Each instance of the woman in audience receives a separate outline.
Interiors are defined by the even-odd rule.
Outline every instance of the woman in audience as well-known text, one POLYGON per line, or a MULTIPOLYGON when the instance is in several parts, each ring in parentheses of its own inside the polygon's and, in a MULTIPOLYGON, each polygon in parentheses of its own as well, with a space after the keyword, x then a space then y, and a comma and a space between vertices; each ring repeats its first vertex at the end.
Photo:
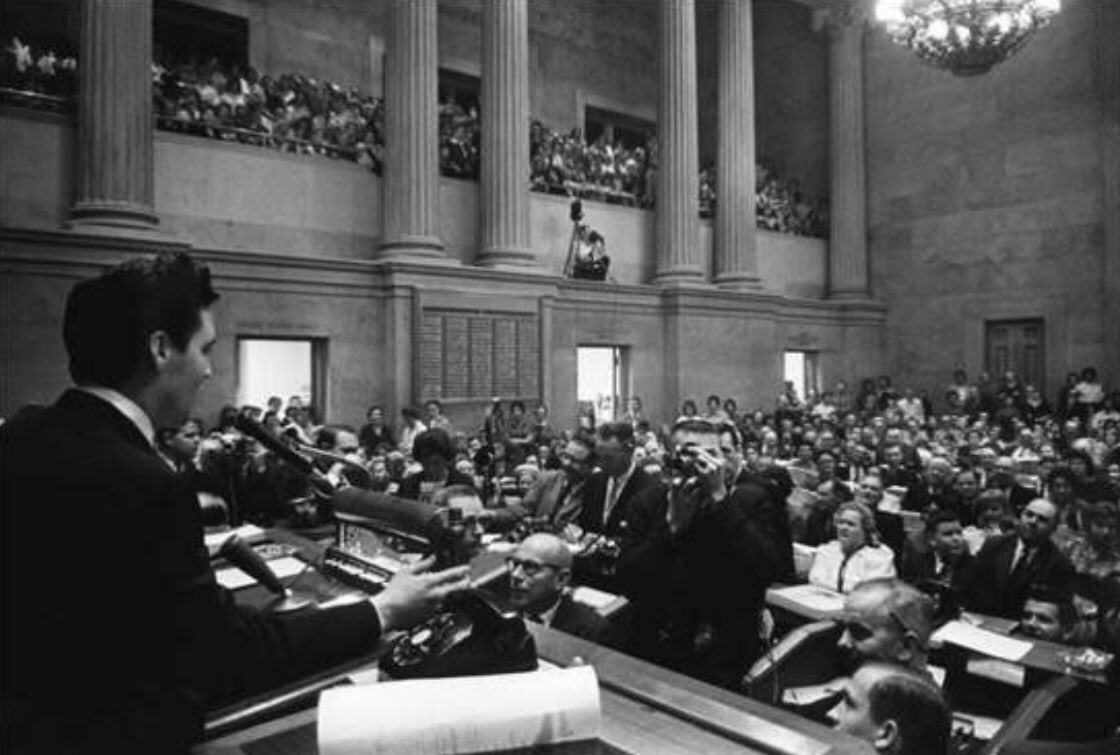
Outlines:
POLYGON ((411 457, 415 440, 419 435, 428 429, 421 420, 420 412, 412 407, 405 407, 401 410, 402 424, 398 446, 398 450, 407 456, 411 457))
POLYGON ((851 501, 839 504, 834 517, 836 539, 825 544, 818 549, 809 574, 809 582, 819 586, 845 593, 849 592, 860 583, 875 578, 896 576, 893 551, 879 541, 879 535, 871 509, 861 503, 851 501))
POLYGON ((372 405, 367 411, 367 422, 361 428, 359 432, 359 442, 367 457, 371 459, 376 456, 383 454, 396 446, 392 430, 384 421, 384 411, 380 405, 372 405))
POLYGON ((682 402, 680 415, 676 421, 679 422, 698 417, 698 410, 696 402, 692 398, 687 398, 682 402))

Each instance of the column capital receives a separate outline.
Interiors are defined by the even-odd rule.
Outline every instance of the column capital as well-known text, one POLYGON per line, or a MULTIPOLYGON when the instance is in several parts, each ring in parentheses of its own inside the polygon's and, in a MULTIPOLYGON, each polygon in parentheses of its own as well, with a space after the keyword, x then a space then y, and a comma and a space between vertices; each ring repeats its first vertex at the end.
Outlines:
POLYGON ((871 4, 872 0, 839 0, 837 4, 831 7, 818 9, 812 12, 812 29, 816 32, 826 31, 830 36, 836 35, 849 30, 862 32, 865 26, 869 25, 873 16, 871 4))

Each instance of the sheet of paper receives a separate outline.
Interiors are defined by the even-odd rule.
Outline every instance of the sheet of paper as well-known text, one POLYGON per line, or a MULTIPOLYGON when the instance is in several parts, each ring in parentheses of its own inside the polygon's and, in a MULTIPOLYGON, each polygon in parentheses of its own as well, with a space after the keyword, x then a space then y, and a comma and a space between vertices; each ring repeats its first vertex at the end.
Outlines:
POLYGON ((1026 670, 1024 666, 995 658, 983 658, 975 657, 969 659, 966 664, 966 673, 986 678, 1014 687, 1021 688, 1025 686, 1026 670))
POLYGON ((962 722, 970 726, 974 737, 986 741, 992 739, 1003 725, 1004 721, 994 718, 977 714, 953 711, 953 729, 958 728, 957 723, 962 722))
MULTIPOLYGON (((234 590, 242 588, 255 583, 255 579, 236 567, 226 567, 215 572, 218 583, 227 589, 234 590)), ((297 558, 289 556, 276 559, 267 562, 278 578, 283 579, 293 576, 303 570, 307 564, 297 558)))
POLYGON ((577 602, 588 605, 596 609, 600 609, 608 605, 618 598, 616 595, 585 586, 579 586, 574 589, 572 593, 572 598, 577 602))
POLYGON ((265 536, 264 530, 257 526, 249 524, 230 530, 204 534, 204 542, 211 557, 215 556, 223 542, 235 533, 243 540, 251 544, 261 541, 265 536))
POLYGON ((806 584, 777 588, 770 591, 776 597, 792 602, 809 609, 826 613, 838 612, 843 609, 844 595, 815 585, 806 584))
POLYGON ((504 675, 396 681, 328 689, 320 695, 318 714, 318 746, 320 755, 379 755, 399 752, 414 755, 446 755, 491 752, 598 738, 601 723, 598 681, 592 666, 504 675))
POLYGON ((1014 639, 959 621, 951 621, 940 628, 931 639, 935 642, 948 642, 993 657, 1009 661, 1018 661, 1030 651, 1033 646, 1030 642, 1014 639))

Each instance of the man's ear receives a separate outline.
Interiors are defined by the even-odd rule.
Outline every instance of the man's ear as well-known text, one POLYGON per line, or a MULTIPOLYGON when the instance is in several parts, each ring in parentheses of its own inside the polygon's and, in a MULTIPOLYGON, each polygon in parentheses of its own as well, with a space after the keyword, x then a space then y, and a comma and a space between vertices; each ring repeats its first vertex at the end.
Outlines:
POLYGON ((565 589, 571 584, 572 571, 571 569, 562 569, 557 571, 557 584, 560 589, 565 589))
POLYGON ((874 737, 873 744, 876 751, 880 753, 888 753, 899 752, 902 746, 901 735, 897 722, 892 719, 887 719, 879 725, 874 737))
POLYGON ((170 338, 166 332, 161 330, 157 330, 148 335, 148 347, 152 362, 157 372, 161 370, 163 365, 170 359, 173 350, 173 346, 170 338))

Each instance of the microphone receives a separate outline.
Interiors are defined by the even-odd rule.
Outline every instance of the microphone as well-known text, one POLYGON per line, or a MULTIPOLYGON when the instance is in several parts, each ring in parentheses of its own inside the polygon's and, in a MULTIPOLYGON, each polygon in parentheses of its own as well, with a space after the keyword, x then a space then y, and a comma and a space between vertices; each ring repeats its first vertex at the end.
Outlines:
POLYGON ((432 505, 357 488, 351 487, 337 491, 330 502, 337 518, 358 519, 380 524, 390 529, 424 539, 432 546, 440 545, 448 532, 440 509, 432 505))
POLYGON ((310 476, 317 471, 311 460, 295 451, 269 430, 261 424, 243 415, 238 415, 234 421, 234 427, 246 435, 254 439, 277 456, 304 474, 310 476))
POLYGON ((222 542, 218 554, 232 565, 254 578, 278 597, 269 606, 273 611, 282 612, 298 610, 309 605, 309 601, 291 596, 286 588, 266 561, 244 540, 234 532, 222 542))

